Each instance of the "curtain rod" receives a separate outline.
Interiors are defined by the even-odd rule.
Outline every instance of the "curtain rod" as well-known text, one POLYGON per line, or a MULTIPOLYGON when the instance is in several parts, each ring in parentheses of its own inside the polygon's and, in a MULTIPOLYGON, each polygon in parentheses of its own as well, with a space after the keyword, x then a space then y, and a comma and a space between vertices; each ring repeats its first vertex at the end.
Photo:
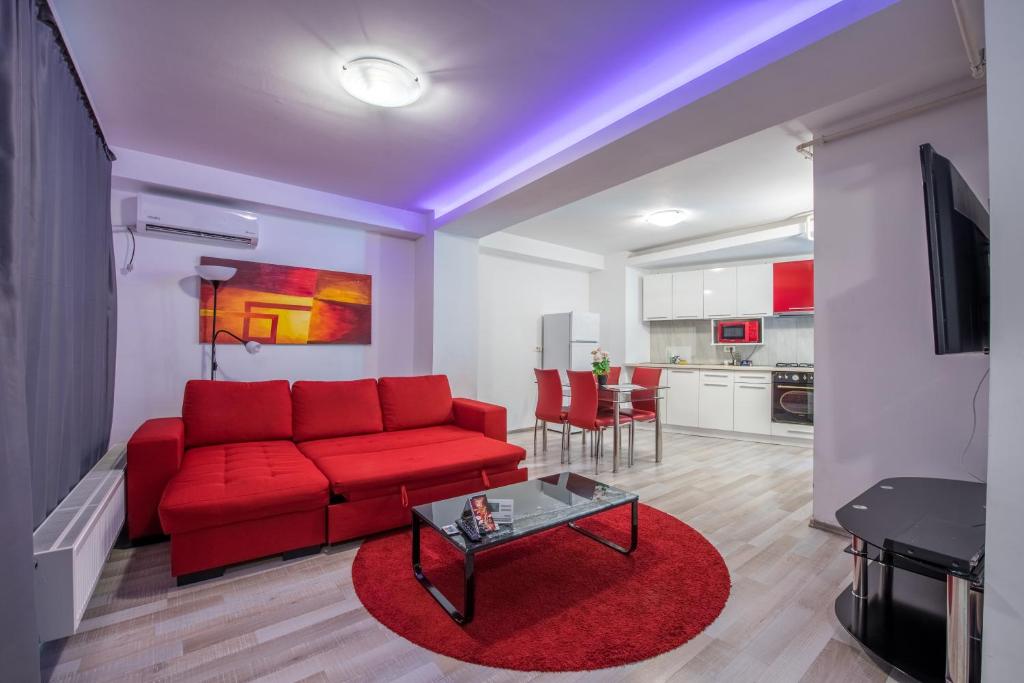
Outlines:
POLYGON ((69 50, 51 8, 46 0, 36 0, 37 12, 37 20, 49 27, 64 60, 67 65, 79 91, 80 97, 92 122, 95 131, 106 155, 110 161, 115 161, 116 157, 110 148, 107 142, 98 118, 88 96, 86 89, 72 58, 69 50))

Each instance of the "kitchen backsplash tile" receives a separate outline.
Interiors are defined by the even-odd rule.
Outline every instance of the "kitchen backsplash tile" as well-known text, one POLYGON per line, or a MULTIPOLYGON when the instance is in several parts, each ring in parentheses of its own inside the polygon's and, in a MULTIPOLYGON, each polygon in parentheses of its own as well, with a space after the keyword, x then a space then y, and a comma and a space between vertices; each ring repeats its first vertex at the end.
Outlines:
MULTIPOLYGON (((765 343, 755 347, 738 347, 741 357, 750 359, 754 365, 773 365, 777 362, 814 362, 814 315, 772 317, 765 318, 765 343)), ((688 347, 691 351, 690 363, 721 363, 729 359, 729 354, 720 347, 712 345, 711 320, 674 320, 650 323, 651 362, 668 362, 672 353, 678 353, 680 349, 688 347)))

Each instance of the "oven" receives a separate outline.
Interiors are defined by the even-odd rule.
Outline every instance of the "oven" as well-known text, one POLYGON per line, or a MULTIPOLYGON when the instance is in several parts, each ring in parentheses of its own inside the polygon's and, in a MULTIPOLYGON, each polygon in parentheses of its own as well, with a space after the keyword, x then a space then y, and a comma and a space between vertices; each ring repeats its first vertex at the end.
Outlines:
POLYGON ((772 421, 778 423, 805 425, 813 426, 814 402, 814 373, 795 368, 790 370, 772 372, 772 421))

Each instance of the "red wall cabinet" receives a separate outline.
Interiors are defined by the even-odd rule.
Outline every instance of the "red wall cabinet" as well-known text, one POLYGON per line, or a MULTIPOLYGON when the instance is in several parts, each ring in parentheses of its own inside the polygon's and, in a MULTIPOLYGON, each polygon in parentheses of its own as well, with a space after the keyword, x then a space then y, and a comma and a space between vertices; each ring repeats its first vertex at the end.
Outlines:
POLYGON ((779 262, 773 263, 774 296, 773 307, 774 313, 810 313, 814 312, 813 277, 814 259, 797 261, 779 262))

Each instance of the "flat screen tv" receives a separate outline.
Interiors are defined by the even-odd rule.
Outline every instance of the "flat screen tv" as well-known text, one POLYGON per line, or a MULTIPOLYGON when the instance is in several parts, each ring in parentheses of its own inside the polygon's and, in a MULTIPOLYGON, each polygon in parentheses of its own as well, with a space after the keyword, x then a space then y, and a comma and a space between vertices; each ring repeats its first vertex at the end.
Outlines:
POLYGON ((919 146, 923 178, 932 297, 935 354, 945 354, 989 351, 989 216, 987 210, 948 159, 937 153, 929 143, 919 146))

